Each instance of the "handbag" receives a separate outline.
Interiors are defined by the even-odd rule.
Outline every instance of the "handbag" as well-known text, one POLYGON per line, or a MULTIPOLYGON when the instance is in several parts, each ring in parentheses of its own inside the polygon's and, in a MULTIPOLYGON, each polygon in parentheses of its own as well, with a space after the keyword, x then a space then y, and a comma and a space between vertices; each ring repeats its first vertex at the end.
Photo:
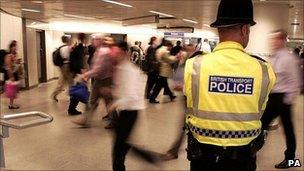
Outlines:
POLYGON ((87 87, 85 83, 78 83, 80 82, 76 83, 76 85, 71 86, 69 90, 69 95, 74 98, 78 100, 83 103, 88 103, 89 98, 90 94, 87 87))
POLYGON ((20 84, 16 81, 6 81, 4 87, 5 96, 8 98, 13 99, 15 99, 17 96, 18 91, 19 93, 19 88, 18 84, 20 84))

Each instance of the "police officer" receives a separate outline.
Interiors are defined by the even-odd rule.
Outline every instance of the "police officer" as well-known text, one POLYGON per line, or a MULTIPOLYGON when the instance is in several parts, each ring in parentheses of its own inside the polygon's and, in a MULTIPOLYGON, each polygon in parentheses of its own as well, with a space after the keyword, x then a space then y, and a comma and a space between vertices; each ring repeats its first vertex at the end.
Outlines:
POLYGON ((197 56, 188 60, 185 69, 185 83, 184 88, 187 110, 186 125, 188 132, 187 156, 190 161, 190 167, 192 171, 228 171, 252 171, 256 170, 256 153, 264 144, 265 131, 261 130, 261 124, 260 119, 266 106, 268 96, 275 82, 275 76, 270 64, 258 57, 248 55, 244 49, 247 45, 249 40, 250 26, 257 24, 253 19, 253 5, 251 0, 221 0, 218 11, 217 20, 210 26, 217 28, 219 34, 220 42, 215 48, 212 53, 197 56))

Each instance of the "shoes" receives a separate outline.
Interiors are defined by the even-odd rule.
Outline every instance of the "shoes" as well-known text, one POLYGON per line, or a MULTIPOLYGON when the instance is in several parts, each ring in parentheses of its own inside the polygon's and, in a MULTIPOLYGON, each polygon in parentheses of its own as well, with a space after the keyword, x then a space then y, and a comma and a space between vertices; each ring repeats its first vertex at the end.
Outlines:
POLYGON ((280 169, 286 169, 292 167, 288 165, 288 161, 289 160, 285 159, 280 163, 275 165, 275 168, 280 169))
POLYGON ((19 109, 20 107, 15 105, 11 105, 13 106, 9 105, 8 108, 11 109, 19 109))
POLYGON ((159 101, 153 100, 152 101, 150 98, 149 103, 154 103, 155 104, 159 103, 159 101))
POLYGON ((176 96, 170 96, 170 100, 173 101, 174 101, 175 98, 176 100, 176 96))
POLYGON ((103 128, 107 129, 111 129, 115 128, 115 124, 112 122, 111 122, 106 126, 103 128))
POLYGON ((73 123, 83 127, 89 127, 92 125, 86 120, 88 119, 84 116, 80 116, 80 117, 74 120, 72 120, 73 123))
POLYGON ((177 159, 178 158, 178 154, 175 154, 168 152, 167 153, 163 155, 163 160, 169 161, 170 160, 177 159))
POLYGON ((108 113, 107 115, 102 117, 102 119, 107 121, 111 119, 108 113))
POLYGON ((79 111, 78 112, 75 108, 75 110, 68 110, 68 114, 72 116, 75 115, 79 115, 83 113, 79 111))

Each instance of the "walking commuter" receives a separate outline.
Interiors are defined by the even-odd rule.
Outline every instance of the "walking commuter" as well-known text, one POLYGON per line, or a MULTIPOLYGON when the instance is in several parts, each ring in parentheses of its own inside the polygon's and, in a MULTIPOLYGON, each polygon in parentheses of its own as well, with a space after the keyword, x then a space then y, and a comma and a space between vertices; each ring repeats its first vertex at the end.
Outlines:
POLYGON ((139 111, 145 108, 144 94, 144 90, 143 81, 144 78, 137 66, 130 62, 128 55, 128 46, 126 42, 121 42, 118 44, 119 50, 116 57, 117 64, 115 72, 114 87, 115 100, 113 102, 109 107, 108 111, 112 111, 119 110, 119 116, 117 120, 117 124, 115 128, 115 137, 113 149, 112 153, 113 155, 113 160, 112 167, 113 171, 125 171, 126 169, 124 164, 125 162, 125 158, 129 150, 131 149, 138 155, 144 159, 149 162, 156 162, 157 157, 146 151, 140 149, 136 147, 131 144, 126 142, 128 139, 136 122, 139 111))
MULTIPOLYGON (((96 51, 93 58, 92 63, 92 68, 87 72, 81 75, 83 80, 87 81, 91 78, 94 78, 94 82, 92 87, 92 91, 90 96, 89 105, 85 112, 82 116, 72 122, 76 124, 88 127, 91 125, 92 117, 98 106, 100 100, 103 98, 107 107, 112 101, 112 97, 111 88, 113 81, 113 71, 114 63, 113 59, 110 55, 110 47, 114 45, 114 41, 112 37, 107 37, 103 38, 101 35, 97 35, 94 42, 95 43, 96 51)), ((109 118, 111 122, 104 128, 109 129, 114 128, 117 115, 115 111, 107 113, 109 114, 102 118, 109 118)))
POLYGON ((131 56, 131 61, 137 65, 139 66, 141 58, 141 57, 143 54, 143 53, 140 47, 139 46, 140 42, 138 41, 136 41, 134 45, 130 48, 131 56))
POLYGON ((69 86, 73 85, 73 74, 71 73, 69 63, 70 53, 72 49, 70 37, 63 35, 61 38, 63 45, 59 47, 59 49, 60 57, 63 58, 63 64, 60 68, 59 66, 60 72, 59 79, 57 85, 57 86, 52 94, 52 99, 57 102, 58 102, 58 100, 57 96, 64 90, 64 86, 68 85, 69 86))
POLYGON ((171 101, 173 101, 176 97, 170 89, 168 84, 168 80, 167 79, 172 77, 173 71, 172 65, 170 65, 178 60, 177 57, 173 56, 170 55, 170 51, 172 48, 172 43, 166 40, 165 40, 163 44, 156 52, 156 57, 157 59, 160 63, 159 72, 159 76, 155 86, 149 100, 150 103, 159 103, 159 101, 156 101, 156 97, 157 97, 162 88, 164 88, 164 94, 168 95, 169 96, 171 101))
POLYGON ((156 37, 152 37, 150 38, 149 47, 147 48, 145 60, 144 70, 147 74, 147 79, 145 96, 148 100, 150 98, 151 92, 151 91, 155 85, 158 78, 159 70, 159 63, 156 58, 155 53, 156 55, 156 49, 157 45, 156 44, 157 39, 156 37))
POLYGON ((273 52, 272 56, 270 58, 270 62, 273 68, 277 78, 276 83, 273 89, 270 94, 266 109, 262 118, 262 123, 263 129, 268 129, 269 125, 276 117, 280 116, 283 126, 285 134, 287 147, 284 153, 285 157, 283 161, 275 165, 275 167, 280 169, 285 168, 289 168, 288 160, 292 160, 295 158, 296 146, 296 141, 293 121, 292 120, 292 106, 295 104, 297 96, 300 92, 301 86, 301 78, 300 71, 299 58, 296 56, 288 52, 288 49, 286 48, 287 34, 284 30, 280 30, 273 32, 271 39, 271 44, 273 52))
POLYGON ((187 108, 186 125, 188 132, 187 156, 190 161, 190 171, 212 170, 221 171, 252 171, 256 170, 256 152, 263 146, 264 142, 265 131, 261 130, 261 125, 260 118, 266 106, 268 96, 275 82, 275 76, 270 64, 261 58, 248 55, 244 49, 248 45, 250 31, 250 27, 256 24, 253 19, 253 5, 251 0, 221 0, 219 7, 216 21, 210 25, 218 29, 220 43, 215 48, 211 53, 195 57, 187 60, 185 69, 184 80, 184 90, 186 98, 187 108))
MULTIPOLYGON (((5 81, 9 81, 12 84, 17 84, 18 87, 19 76, 18 73, 16 69, 17 66, 14 64, 16 64, 17 56, 17 41, 13 40, 9 45, 9 49, 7 53, 4 57, 4 65, 3 69, 4 73, 4 79, 5 81)), ((17 109, 21 108, 19 106, 14 104, 15 99, 17 94, 16 93, 10 97, 9 98, 10 100, 8 108, 11 109, 17 109)))
MULTIPOLYGON (((78 43, 72 50, 70 54, 69 63, 69 68, 75 79, 76 76, 85 72, 85 65, 84 67, 85 62, 84 61, 86 53, 85 41, 85 37, 86 38, 84 33, 79 33, 78 36, 78 43)), ((77 115, 82 113, 76 109, 79 103, 79 99, 78 99, 74 97, 70 97, 70 102, 68 110, 68 113, 71 115, 77 115)))
POLYGON ((209 43, 208 39, 204 39, 204 43, 203 41, 200 51, 202 51, 204 53, 210 53, 211 51, 211 47, 209 43))
POLYGON ((170 53, 170 54, 175 56, 176 55, 182 50, 181 41, 177 41, 176 46, 173 47, 170 53))

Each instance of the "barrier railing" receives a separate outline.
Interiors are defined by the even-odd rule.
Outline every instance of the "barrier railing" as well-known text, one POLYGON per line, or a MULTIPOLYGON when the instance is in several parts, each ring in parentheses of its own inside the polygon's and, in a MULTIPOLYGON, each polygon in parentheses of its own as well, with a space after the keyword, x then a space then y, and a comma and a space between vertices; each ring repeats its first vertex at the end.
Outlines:
POLYGON ((0 168, 4 168, 5 166, 5 160, 3 142, 3 138, 5 138, 9 137, 9 128, 19 129, 23 129, 49 123, 53 121, 53 117, 43 112, 35 111, 31 111, 33 112, 27 112, 14 114, 6 115, 0 117, 0 168), (12 122, 13 120, 23 118, 34 117, 32 116, 40 118, 28 121, 27 121, 20 123, 16 123, 12 122))

